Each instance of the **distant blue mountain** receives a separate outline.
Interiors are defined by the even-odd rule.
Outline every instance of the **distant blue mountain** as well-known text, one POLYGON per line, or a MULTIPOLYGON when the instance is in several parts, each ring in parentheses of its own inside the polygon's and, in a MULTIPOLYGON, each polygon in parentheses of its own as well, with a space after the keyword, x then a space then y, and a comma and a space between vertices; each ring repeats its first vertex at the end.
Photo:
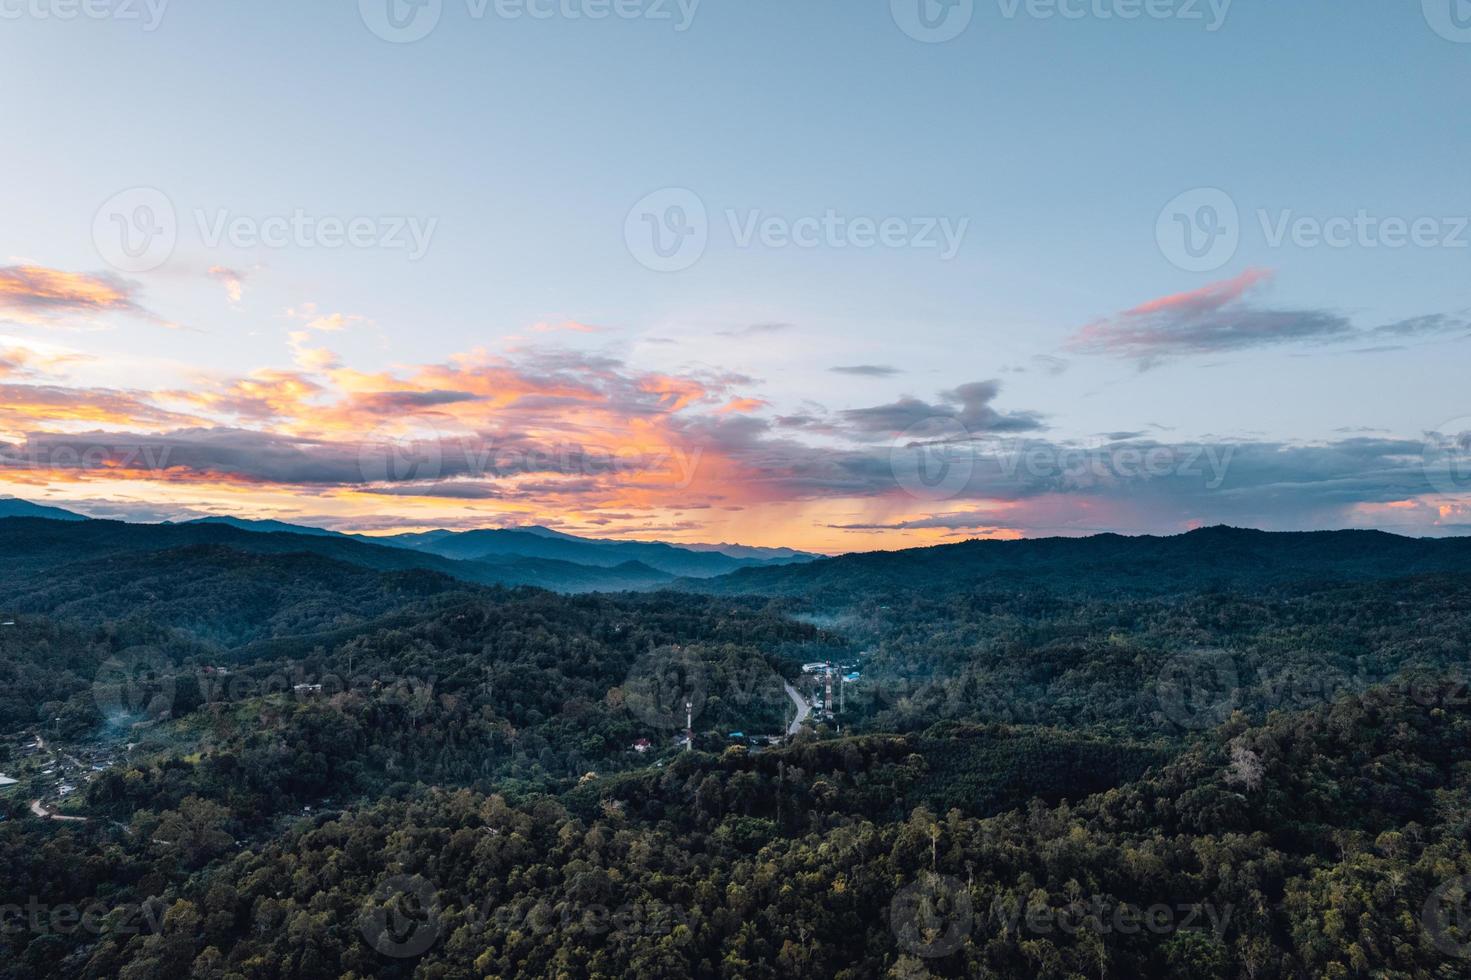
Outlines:
POLYGON ((810 561, 815 557, 795 552, 777 557, 757 557, 735 556, 706 546, 697 549, 656 541, 633 541, 583 538, 538 526, 507 529, 488 529, 457 532, 434 531, 373 538, 376 543, 408 548, 458 560, 482 561, 512 556, 556 560, 609 569, 632 561, 672 576, 695 578, 710 578, 743 569, 810 561))
POLYGON ((0 518, 13 517, 28 517, 70 521, 80 521, 89 520, 85 516, 59 508, 36 504, 19 498, 7 497, 0 499, 0 518))
MULTIPOLYGON (((245 519, 226 514, 164 524, 169 527, 221 526, 254 533, 287 534, 350 541, 495 567, 504 571, 519 561, 517 575, 529 574, 534 584, 565 582, 579 588, 637 588, 661 584, 669 578, 711 578, 740 570, 808 562, 821 557, 789 549, 704 544, 687 546, 657 541, 631 541, 585 538, 541 526, 460 531, 442 529, 381 536, 343 533, 312 526, 269 519, 245 519), (577 574, 571 566, 580 566, 598 575, 577 574)), ((0 500, 0 517, 23 516, 86 521, 82 516, 12 498, 0 500)))
POLYGON ((288 533, 334 537, 350 537, 337 532, 310 526, 294 524, 275 520, 260 520, 244 519, 231 516, 213 516, 179 523, 191 525, 208 524, 226 525, 243 530, 267 533, 288 533))

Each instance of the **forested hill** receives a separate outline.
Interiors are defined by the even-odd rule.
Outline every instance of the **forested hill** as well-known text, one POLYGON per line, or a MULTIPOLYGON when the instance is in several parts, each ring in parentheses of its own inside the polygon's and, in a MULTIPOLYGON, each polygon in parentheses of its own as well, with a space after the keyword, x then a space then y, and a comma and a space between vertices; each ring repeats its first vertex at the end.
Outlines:
POLYGON ((201 546, 224 547, 236 552, 271 555, 310 554, 378 571, 429 571, 474 584, 532 585, 563 592, 610 591, 647 588, 671 580, 668 575, 633 561, 611 568, 595 568, 552 559, 490 556, 474 561, 456 560, 433 554, 378 545, 341 536, 301 533, 261 533, 224 524, 137 524, 100 520, 59 521, 35 518, 0 518, 0 551, 7 559, 0 571, 0 592, 20 586, 27 576, 54 571, 75 563, 201 546))
POLYGON ((1361 530, 1277 533, 1217 526, 1170 537, 1103 535, 1081 538, 1053 538, 1010 541, 972 540, 957 544, 890 552, 857 553, 802 565, 742 570, 710 581, 680 583, 684 588, 715 593, 810 596, 832 601, 878 597, 896 592, 942 594, 975 589, 1044 588, 1058 591, 1155 595, 1223 589, 1233 590, 1269 588, 1289 583, 1390 579, 1430 573, 1471 571, 1471 538, 1419 539, 1361 530))

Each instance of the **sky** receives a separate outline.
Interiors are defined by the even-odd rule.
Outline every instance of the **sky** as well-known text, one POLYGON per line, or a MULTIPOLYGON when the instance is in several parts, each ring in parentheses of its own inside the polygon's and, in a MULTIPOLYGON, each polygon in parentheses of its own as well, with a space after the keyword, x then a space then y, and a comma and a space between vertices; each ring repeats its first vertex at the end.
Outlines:
POLYGON ((318 3, 185 4, 154 0, 0 0, 0 82, 11 94, 0 113, 0 492, 100 516, 149 521, 229 513, 367 532, 544 524, 577 534, 856 551, 987 537, 1176 532, 1217 522, 1279 530, 1370 527, 1423 536, 1471 530, 1470 296, 1471 3, 1181 0, 328 0, 318 3))

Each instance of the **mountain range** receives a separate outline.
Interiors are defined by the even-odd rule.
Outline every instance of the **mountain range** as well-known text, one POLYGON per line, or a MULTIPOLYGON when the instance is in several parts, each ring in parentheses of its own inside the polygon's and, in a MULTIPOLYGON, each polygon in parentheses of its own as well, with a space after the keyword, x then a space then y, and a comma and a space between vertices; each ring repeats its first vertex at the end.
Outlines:
POLYGON ((92 519, 64 510, 13 498, 0 499, 0 550, 14 558, 8 570, 50 568, 67 561, 204 546, 218 546, 256 554, 307 553, 380 571, 425 570, 473 583, 512 586, 530 585, 562 592, 643 590, 668 586, 681 579, 704 579, 743 569, 810 561, 819 557, 787 549, 761 549, 733 546, 734 556, 714 546, 691 548, 661 542, 613 541, 582 538, 543 527, 462 531, 440 530, 382 536, 351 534, 287 522, 221 516, 176 523, 138 524, 92 519))
POLYGON ((998 592, 1061 588, 1074 593, 1157 595, 1214 589, 1255 590, 1293 583, 1376 580, 1426 574, 1471 572, 1471 538, 1414 539, 1377 531, 1269 532, 1218 526, 1167 537, 1115 535, 1009 541, 978 540, 898 551, 858 553, 829 558, 781 549, 689 547, 661 542, 586 539, 540 526, 462 531, 437 530, 380 536, 349 534, 277 521, 214 517, 180 523, 135 524, 86 518, 66 511, 11 498, 0 500, 0 549, 9 559, 0 577, 126 554, 213 546, 253 554, 306 554, 382 572, 426 571, 475 584, 539 587, 569 593, 675 589, 719 595, 792 596, 835 606, 905 594, 938 597, 964 591, 998 592))

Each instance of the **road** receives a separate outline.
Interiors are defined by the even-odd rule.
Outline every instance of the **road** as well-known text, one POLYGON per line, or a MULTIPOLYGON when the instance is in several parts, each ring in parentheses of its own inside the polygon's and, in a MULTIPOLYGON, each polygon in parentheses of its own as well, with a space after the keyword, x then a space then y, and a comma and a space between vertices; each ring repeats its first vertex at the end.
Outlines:
POLYGON ((801 726, 811 713, 811 708, 796 688, 784 679, 783 683, 787 694, 796 707, 796 716, 789 726, 787 732, 788 736, 795 736, 800 730, 801 726))
POLYGON ((64 815, 46 810, 39 799, 35 799, 30 802, 31 812, 35 815, 42 818, 65 821, 85 822, 86 818, 75 816, 64 815))

